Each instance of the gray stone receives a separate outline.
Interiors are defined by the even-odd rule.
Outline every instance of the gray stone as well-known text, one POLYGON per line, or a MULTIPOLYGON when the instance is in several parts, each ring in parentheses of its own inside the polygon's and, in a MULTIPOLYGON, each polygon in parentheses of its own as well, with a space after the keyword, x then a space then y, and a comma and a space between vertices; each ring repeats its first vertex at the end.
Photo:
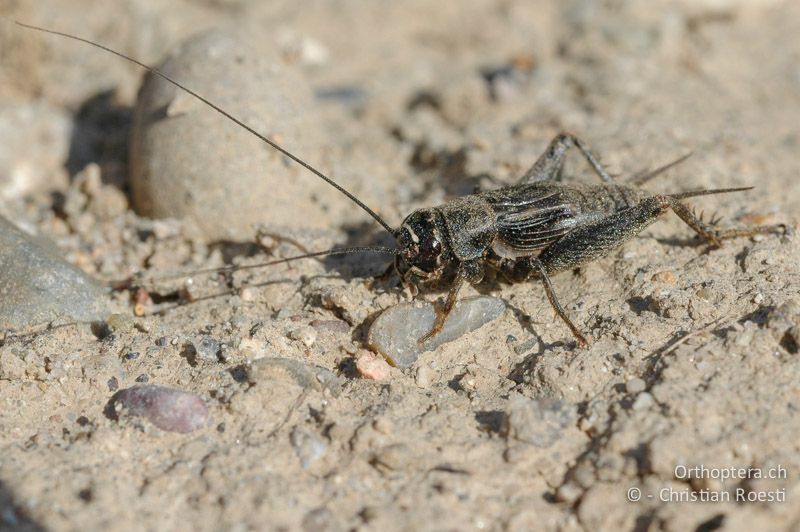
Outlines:
POLYGON ((564 429, 575 422, 577 418, 577 411, 573 405, 556 400, 544 399, 531 400, 521 396, 515 396, 510 401, 504 418, 502 431, 508 438, 542 448, 548 447, 556 442, 564 429))
POLYGON ((329 370, 318 366, 313 366, 297 360, 279 357, 265 357, 254 360, 247 364, 246 371, 249 382, 256 384, 266 381, 273 380, 292 382, 302 387, 328 392, 336 398, 341 392, 342 380, 329 370))
POLYGON ((204 336, 199 338, 192 338, 190 342, 195 352, 196 358, 208 362, 218 362, 221 351, 221 344, 215 339, 208 336, 204 336))
MULTIPOLYGON (((187 218, 193 220, 209 239, 245 239, 253 237, 256 224, 328 228, 336 224, 341 210, 327 211, 310 203, 313 196, 325 202, 338 195, 329 186, 193 97, 151 74, 143 84, 134 115, 131 148, 131 183, 134 206, 140 214, 157 218, 187 218), (309 208, 308 215, 299 213, 298 208, 309 208)), ((313 162, 324 147, 311 90, 281 58, 275 49, 253 50, 254 44, 263 41, 263 36, 241 37, 218 30, 201 34, 183 43, 160 68, 163 72, 191 88, 269 138, 313 162)))
POLYGON ((637 394, 646 390, 647 384, 642 378, 634 377, 627 381, 625 386, 627 393, 632 394, 637 394))
POLYGON ((502 299, 484 296, 461 299, 457 302, 440 332, 420 345, 417 341, 432 328, 435 320, 435 311, 432 303, 422 301, 408 302, 393 306, 382 313, 371 326, 368 335, 368 344, 394 366, 403 368, 412 366, 422 352, 433 350, 445 343, 450 342, 496 319, 504 310, 506 306, 502 299))
POLYGON ((322 507, 313 510, 306 514, 302 521, 302 528, 304 532, 323 532, 340 530, 344 529, 336 516, 328 508, 322 507))
POLYGON ((156 385, 137 385, 117 392, 111 399, 108 411, 111 416, 117 418, 123 415, 145 418, 161 430, 173 432, 188 433, 204 427, 208 418, 208 409, 202 398, 192 393, 156 385))
POLYGON ((108 300, 106 291, 82 271, 66 262, 58 253, 55 247, 20 230, 7 220, 0 216, 0 329, 15 329, 44 324, 55 320, 88 321, 102 320, 108 313, 108 300))

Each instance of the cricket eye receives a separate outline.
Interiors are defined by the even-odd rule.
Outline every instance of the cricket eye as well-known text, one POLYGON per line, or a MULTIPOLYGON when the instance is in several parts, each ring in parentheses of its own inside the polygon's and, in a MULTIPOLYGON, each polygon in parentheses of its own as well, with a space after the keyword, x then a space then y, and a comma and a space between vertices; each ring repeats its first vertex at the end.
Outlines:
POLYGON ((437 259, 441 253, 442 248, 441 243, 435 236, 425 239, 420 247, 418 255, 418 259, 420 263, 428 265, 435 265, 437 259))

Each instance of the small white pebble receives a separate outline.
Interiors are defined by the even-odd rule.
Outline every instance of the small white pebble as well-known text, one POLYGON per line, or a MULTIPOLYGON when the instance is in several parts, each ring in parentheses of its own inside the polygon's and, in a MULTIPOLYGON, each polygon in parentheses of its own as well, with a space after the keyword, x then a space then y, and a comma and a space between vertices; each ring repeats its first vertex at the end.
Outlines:
POLYGON ((655 402, 654 398, 650 393, 646 392, 641 392, 637 397, 632 406, 633 410, 639 411, 649 409, 655 402))
POLYGON ((402 303, 386 309, 373 323, 368 334, 368 344, 378 352, 382 354, 396 367, 405 368, 411 367, 423 351, 433 350, 441 344, 455 340, 497 318, 505 309, 505 302, 500 299, 484 296, 461 299, 457 304, 440 332, 420 345, 418 340, 431 329, 436 318, 433 304, 419 300, 412 303, 402 303))
POLYGON ((356 367, 362 377, 367 379, 376 380, 384 380, 388 378, 391 369, 388 363, 382 358, 370 353, 359 356, 356 361, 356 367))
POLYGON ((242 300, 246 302, 252 302, 255 298, 255 290, 251 287, 242 287, 239 291, 239 296, 242 300))
POLYGON ((434 370, 427 365, 423 365, 417 368, 415 376, 415 382, 419 388, 428 388, 433 380, 434 374, 434 370))
POLYGON ((317 339, 317 335, 316 331, 313 327, 309 326, 302 326, 289 332, 289 338, 302 342, 306 347, 312 347, 317 339))
POLYGON ((248 358, 255 359, 266 357, 266 347, 264 342, 251 338, 242 338, 237 348, 248 358))
POLYGON ((394 427, 392 421, 384 416, 380 416, 375 419, 372 424, 374 429, 378 432, 382 434, 388 435, 392 433, 394 427))
POLYGON ((568 481, 558 488, 556 494, 556 499, 562 502, 570 503, 576 501, 582 494, 582 490, 577 484, 568 481))
POLYGON ((358 348, 352 343, 345 343, 340 346, 342 350, 346 353, 350 355, 354 355, 358 352, 358 348))
POLYGON ((644 380, 640 378, 636 377, 629 380, 626 384, 626 391, 631 394, 637 394, 643 392, 646 388, 646 384, 644 380))
POLYGON ((762 303, 764 299, 764 298, 763 294, 759 292, 759 293, 756 294, 753 299, 753 303, 758 304, 762 303))

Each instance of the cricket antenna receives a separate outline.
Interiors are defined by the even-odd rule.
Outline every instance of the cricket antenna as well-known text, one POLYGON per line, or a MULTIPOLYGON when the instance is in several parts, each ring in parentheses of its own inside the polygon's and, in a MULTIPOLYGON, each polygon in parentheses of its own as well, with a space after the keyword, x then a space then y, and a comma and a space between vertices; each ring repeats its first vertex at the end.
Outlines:
POLYGON ((343 194, 371 216, 378 223, 391 234, 395 235, 396 231, 376 213, 354 195, 322 172, 257 131, 206 98, 157 69, 115 50, 90 40, 69 34, 45 28, 35 26, 16 21, 14 22, 22 27, 82 42, 110 53, 136 65, 157 76, 194 97, 276 150, 315 175, 343 194))
POLYGON ((359 253, 374 253, 395 256, 398 250, 392 248, 380 246, 366 246, 363 247, 335 248, 323 251, 313 252, 256 264, 244 265, 230 265, 214 268, 195 270, 190 272, 172 273, 146 278, 138 277, 108 282, 112 289, 118 290, 130 287, 136 280, 159 281, 178 279, 204 274, 228 272, 255 269, 311 258, 359 253))
POLYGON ((631 178, 630 182, 636 186, 640 186, 688 159, 693 153, 689 152, 684 155, 676 159, 653 170, 646 170, 636 174, 631 178))
POLYGON ((669 197, 679 200, 694 197, 708 195, 736 192, 745 191, 753 189, 752 185, 747 187, 717 189, 706 189, 672 194, 668 194, 669 197))

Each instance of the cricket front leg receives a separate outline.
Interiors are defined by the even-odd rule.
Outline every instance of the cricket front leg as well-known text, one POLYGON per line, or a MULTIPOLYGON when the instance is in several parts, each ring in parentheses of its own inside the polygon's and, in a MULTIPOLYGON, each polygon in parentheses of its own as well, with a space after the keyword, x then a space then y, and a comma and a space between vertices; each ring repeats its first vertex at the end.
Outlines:
POLYGON ((431 330, 421 337, 418 341, 420 345, 437 334, 441 331, 448 317, 455 305, 457 301, 458 294, 464 283, 466 276, 463 268, 460 268, 453 285, 449 290, 444 306, 434 305, 435 313, 435 320, 431 330))
POLYGON ((559 180, 568 150, 573 147, 577 147, 598 176, 605 182, 613 182, 612 178, 599 161, 579 138, 569 133, 561 133, 552 140, 545 151, 521 179, 520 183, 529 183, 546 180, 559 180))

